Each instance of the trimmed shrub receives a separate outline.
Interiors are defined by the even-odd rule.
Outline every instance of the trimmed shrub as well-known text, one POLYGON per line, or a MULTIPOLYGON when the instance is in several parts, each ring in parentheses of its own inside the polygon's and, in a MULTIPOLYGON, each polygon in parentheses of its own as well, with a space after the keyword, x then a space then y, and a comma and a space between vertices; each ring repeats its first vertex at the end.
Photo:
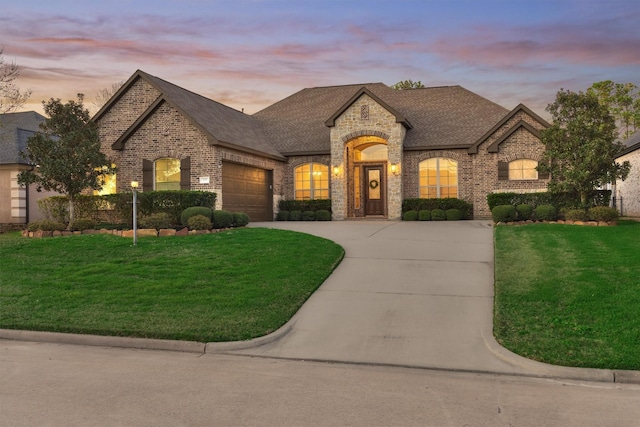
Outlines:
POLYGON ((588 213, 589 219, 596 221, 603 221, 607 222, 614 221, 618 219, 619 215, 618 211, 614 208, 603 206, 597 206, 589 209, 588 213))
POLYGON ((223 210, 213 210, 213 227, 217 229, 228 228, 232 227, 234 219, 233 215, 231 212, 223 210))
POLYGON ((303 211, 302 216, 302 220, 305 221, 315 221, 315 212, 313 211, 303 211))
POLYGON ((250 221, 250 219, 248 215, 244 213, 240 212, 235 212, 237 213, 233 213, 234 225, 236 227, 242 227, 247 225, 250 221))
POLYGON ((289 220, 292 221, 300 221, 302 218, 302 211, 296 210, 292 211, 290 211, 289 216, 289 220))
POLYGON ((403 221, 416 221, 418 218, 418 211, 414 210, 410 210, 406 212, 405 212, 402 217, 403 221))
MULTIPOLYGON (((559 209, 564 208, 574 208, 581 205, 580 198, 578 194, 574 192, 551 193, 549 192, 525 193, 516 193, 510 192, 508 193, 492 193, 487 195, 487 200, 490 210, 499 205, 509 205, 529 204, 535 207, 542 205, 551 205, 555 206, 559 209)), ((596 206, 608 206, 611 195, 611 190, 592 190, 587 197, 587 204, 589 207, 596 206)))
POLYGON ((202 206, 195 206, 193 207, 189 207, 183 210, 181 214, 181 224, 184 226, 188 226, 188 222, 191 217, 197 215, 201 215, 207 217, 211 222, 212 214, 213 210, 211 208, 202 206))
POLYGON ((313 211, 324 210, 331 211, 331 199, 316 199, 314 200, 280 200, 278 205, 280 210, 293 211, 313 211))
POLYGON ((535 208, 535 216, 537 220, 544 220, 551 221, 556 220, 557 216, 556 209, 553 205, 540 205, 535 208))
POLYGON ((420 210, 418 213, 418 219, 421 221, 431 221, 431 211, 429 210, 420 210))
POLYGON ((512 205, 498 205, 492 209, 492 218, 495 223, 502 222, 513 222, 516 218, 516 208, 512 205))
POLYGON ((36 231, 40 230, 45 231, 62 231, 66 229, 66 224, 46 219, 30 222, 27 227, 28 231, 36 231))
POLYGON ((93 219, 89 218, 80 218, 75 220, 74 221, 74 222, 70 224, 69 229, 73 231, 81 231, 85 230, 94 229, 96 225, 96 223, 93 219))
POLYGON ((156 229, 156 230, 169 228, 171 225, 171 220, 169 214, 162 212, 158 212, 141 218, 138 221, 140 228, 152 229, 156 229))
POLYGON ((446 220, 450 221, 454 221, 461 220, 462 218, 462 214, 460 210, 456 209, 449 209, 445 211, 446 219, 446 220))
POLYGON ((517 218, 520 220, 524 221, 532 219, 533 215, 533 207, 529 204, 519 204, 516 206, 517 218))
POLYGON ((187 222, 188 227, 192 230, 207 230, 211 229, 212 225, 211 220, 206 215, 196 215, 190 216, 187 222))
POLYGON ((315 211, 315 217, 316 221, 331 221, 331 212, 327 210, 322 209, 320 210, 315 211))
POLYGON ((441 221, 446 220, 446 213, 444 210, 440 209, 434 209, 432 210, 431 211, 431 219, 434 221, 441 221))
POLYGON ((463 200, 455 198, 427 199, 425 198, 411 198, 409 199, 404 199, 402 205, 402 212, 406 212, 410 210, 417 210, 415 211, 439 209, 445 211, 449 209, 456 209, 460 210, 464 219, 469 219, 473 218, 473 205, 463 200))
POLYGON ((588 221, 588 217, 587 212, 583 209, 568 209, 564 211, 563 210, 563 215, 566 220, 575 221, 588 221))
POLYGON ((288 221, 290 212, 285 210, 281 210, 277 213, 276 217, 277 221, 288 221))

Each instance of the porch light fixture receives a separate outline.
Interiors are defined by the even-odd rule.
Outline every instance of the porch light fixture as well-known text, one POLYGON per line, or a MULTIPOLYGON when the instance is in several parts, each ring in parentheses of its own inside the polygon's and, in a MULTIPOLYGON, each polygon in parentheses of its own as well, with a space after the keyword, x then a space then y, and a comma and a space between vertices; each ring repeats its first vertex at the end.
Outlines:
POLYGON ((391 173, 395 175, 398 175, 399 171, 398 170, 398 164, 394 163, 395 164, 391 164, 391 173))
POLYGON ((334 176, 338 176, 340 170, 338 166, 334 166, 333 169, 333 174, 334 176))
POLYGON ((136 181, 131 181, 130 185, 131 185, 133 196, 133 245, 135 246, 137 243, 137 194, 138 182, 136 181))

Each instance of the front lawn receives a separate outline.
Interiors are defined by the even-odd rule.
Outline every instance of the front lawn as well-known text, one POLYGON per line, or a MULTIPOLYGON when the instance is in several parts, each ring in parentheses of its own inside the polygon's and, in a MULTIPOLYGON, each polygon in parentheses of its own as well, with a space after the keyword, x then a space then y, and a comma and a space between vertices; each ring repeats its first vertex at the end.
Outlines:
POLYGON ((134 248, 130 239, 107 235, 89 235, 36 239, 23 238, 16 234, 0 235, 0 328, 186 340, 205 342, 243 340, 268 334, 286 323, 340 262, 344 253, 341 247, 330 241, 315 236, 287 231, 255 228, 241 228, 215 234, 179 237, 141 238, 134 248))
POLYGON ((515 353, 538 361, 567 366, 619 369, 640 369, 640 222, 621 221, 617 227, 589 227, 553 224, 536 224, 524 226, 501 226, 495 228, 495 309, 494 332, 498 342, 515 353))

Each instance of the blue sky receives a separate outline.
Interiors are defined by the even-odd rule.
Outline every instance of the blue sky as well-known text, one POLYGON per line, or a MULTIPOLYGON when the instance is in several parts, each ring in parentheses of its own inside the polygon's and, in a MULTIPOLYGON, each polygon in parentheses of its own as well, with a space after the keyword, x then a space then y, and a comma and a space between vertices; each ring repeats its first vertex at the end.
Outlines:
POLYGON ((601 79, 640 84, 640 0, 495 0, 491 1, 427 0, 420 1, 384 0, 261 0, 207 1, 203 0, 143 1, 126 0, 94 1, 1 1, 0 42, 6 61, 15 61, 23 71, 18 86, 34 90, 28 109, 40 110, 40 101, 52 98, 70 99, 82 91, 89 105, 98 90, 127 79, 137 68, 250 114, 305 87, 375 82, 390 84, 407 79, 419 80, 427 86, 460 85, 511 109, 521 101, 546 118, 545 108, 559 89, 583 90, 601 79))

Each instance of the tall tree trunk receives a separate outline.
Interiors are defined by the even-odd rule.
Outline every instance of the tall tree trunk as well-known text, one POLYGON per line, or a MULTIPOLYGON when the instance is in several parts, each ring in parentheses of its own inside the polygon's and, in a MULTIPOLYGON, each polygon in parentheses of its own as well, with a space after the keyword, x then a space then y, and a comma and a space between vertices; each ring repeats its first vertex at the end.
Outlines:
POLYGON ((69 205, 68 209, 69 215, 69 223, 67 227, 67 230, 71 230, 71 227, 75 219, 74 200, 74 199, 73 195, 69 194, 68 197, 69 205))

